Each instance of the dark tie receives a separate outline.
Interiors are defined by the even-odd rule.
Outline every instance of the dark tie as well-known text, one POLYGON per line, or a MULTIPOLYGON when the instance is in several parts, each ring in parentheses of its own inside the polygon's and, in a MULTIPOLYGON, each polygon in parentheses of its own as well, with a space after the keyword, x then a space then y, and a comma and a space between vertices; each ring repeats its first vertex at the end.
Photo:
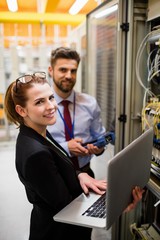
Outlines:
MULTIPOLYGON (((71 140, 73 133, 71 118, 70 113, 68 107, 68 106, 70 102, 71 101, 65 100, 64 100, 61 102, 64 108, 63 115, 64 121, 65 135, 66 141, 67 141, 71 140)), ((71 157, 71 159, 76 169, 79 169, 78 158, 76 157, 71 157)))
POLYGON ((64 125, 65 129, 65 135, 66 141, 67 141, 71 140, 72 132, 72 125, 70 113, 68 107, 68 106, 70 102, 68 100, 64 100, 61 102, 64 108, 63 113, 63 115, 65 123, 64 125))

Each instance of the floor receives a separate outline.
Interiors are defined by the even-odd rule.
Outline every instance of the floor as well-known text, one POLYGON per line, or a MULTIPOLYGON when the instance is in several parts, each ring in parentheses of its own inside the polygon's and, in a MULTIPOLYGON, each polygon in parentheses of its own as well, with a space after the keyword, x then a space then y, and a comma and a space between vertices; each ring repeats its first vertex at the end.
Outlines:
MULTIPOLYGON (((18 178, 15 168, 15 161, 14 163, 15 156, 15 152, 14 150, 15 144, 14 140, 9 142, 1 142, 0 145, 0 240, 27 240, 29 232, 29 225, 31 208, 31 204, 27 201, 23 185, 21 183, 18 178)), ((106 176, 107 159, 111 158, 113 150, 113 146, 108 146, 108 148, 104 153, 103 157, 98 157, 95 159, 93 159, 91 164, 93 169, 95 173, 96 178, 102 178, 106 176)), ((92 234, 92 240, 111 240, 111 230, 107 231, 103 230, 93 229, 92 234)))
POLYGON ((0 240, 28 240, 29 224, 31 206, 28 202, 26 198, 23 186, 19 180, 17 174, 15 170, 14 153, 14 143, 6 144, 0 144, 0 182, 0 240))

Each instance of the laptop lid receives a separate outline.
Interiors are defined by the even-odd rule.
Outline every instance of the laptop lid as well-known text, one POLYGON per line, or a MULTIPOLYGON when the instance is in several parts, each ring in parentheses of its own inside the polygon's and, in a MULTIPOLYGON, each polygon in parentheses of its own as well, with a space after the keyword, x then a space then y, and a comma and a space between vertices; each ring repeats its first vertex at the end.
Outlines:
POLYGON ((136 139, 132 142, 125 148, 114 156, 108 163, 108 186, 106 206, 107 210, 107 226, 111 226, 114 222, 117 217, 120 216, 128 205, 128 204, 132 202, 132 189, 136 186, 140 186, 141 188, 145 187, 149 180, 150 176, 151 161, 152 157, 153 137, 153 129, 151 128, 146 131, 136 139))
POLYGON ((106 218, 98 218, 90 216, 82 215, 86 209, 92 205, 100 196, 92 192, 87 196, 84 194, 82 194, 54 216, 54 220, 57 221, 71 224, 94 228, 105 228, 108 230, 117 219, 132 200, 132 190, 135 186, 139 186, 142 188, 146 185, 149 180, 150 176, 150 171, 152 152, 153 134, 153 130, 154 129, 150 128, 113 157, 108 163, 106 170, 106 174, 107 178, 108 186, 106 194, 106 218))

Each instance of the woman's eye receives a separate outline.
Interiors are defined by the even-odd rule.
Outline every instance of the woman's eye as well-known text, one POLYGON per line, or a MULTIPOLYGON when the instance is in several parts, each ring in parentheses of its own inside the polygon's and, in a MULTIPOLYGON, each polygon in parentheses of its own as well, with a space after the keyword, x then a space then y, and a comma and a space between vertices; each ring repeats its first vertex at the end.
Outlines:
POLYGON ((41 99, 39 100, 34 104, 38 105, 44 103, 44 99, 41 99))
POLYGON ((42 103, 42 100, 40 100, 36 102, 36 105, 38 105, 42 103))
POLYGON ((55 99, 53 94, 52 96, 50 96, 49 100, 54 100, 55 99))

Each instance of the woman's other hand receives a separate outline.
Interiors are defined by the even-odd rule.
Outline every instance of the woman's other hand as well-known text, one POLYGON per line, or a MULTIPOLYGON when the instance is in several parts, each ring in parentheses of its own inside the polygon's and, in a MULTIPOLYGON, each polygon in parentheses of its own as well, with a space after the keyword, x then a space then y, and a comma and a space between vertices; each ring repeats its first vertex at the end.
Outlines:
POLYGON ((140 187, 137 186, 132 190, 133 202, 128 205, 128 206, 124 211, 124 212, 128 212, 135 208, 140 200, 142 199, 142 196, 145 191, 145 190, 140 188, 140 187))

